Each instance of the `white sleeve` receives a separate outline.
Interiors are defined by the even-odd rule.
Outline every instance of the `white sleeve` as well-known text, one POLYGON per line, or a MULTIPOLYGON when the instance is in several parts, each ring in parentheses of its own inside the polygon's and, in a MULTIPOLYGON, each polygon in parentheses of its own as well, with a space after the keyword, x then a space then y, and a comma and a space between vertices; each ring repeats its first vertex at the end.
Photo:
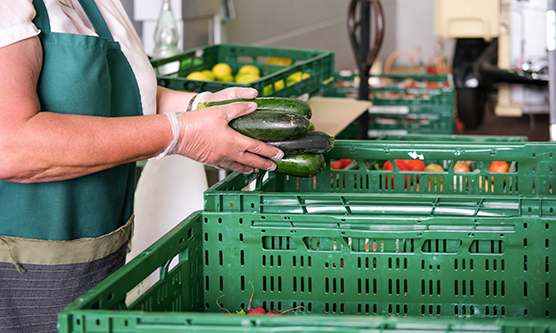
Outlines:
POLYGON ((32 22, 32 20, 35 16, 35 10, 31 0, 0 0, 0 47, 2 47, 30 37, 38 35, 40 31, 37 28, 32 22))

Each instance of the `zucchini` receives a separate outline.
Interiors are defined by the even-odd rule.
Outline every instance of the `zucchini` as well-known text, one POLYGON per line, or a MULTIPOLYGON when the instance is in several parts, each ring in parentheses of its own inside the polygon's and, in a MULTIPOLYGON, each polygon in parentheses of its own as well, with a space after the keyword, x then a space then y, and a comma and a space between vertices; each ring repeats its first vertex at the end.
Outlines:
POLYGON ((313 154, 321 154, 327 152, 334 147, 334 138, 323 132, 317 131, 309 131, 305 136, 293 139, 285 140, 281 141, 267 142, 268 144, 280 149, 284 152, 285 156, 297 155, 310 153, 313 154))
POLYGON ((285 157, 280 161, 276 162, 277 166, 275 172, 298 177, 312 177, 316 175, 322 171, 326 165, 325 160, 322 154, 303 154, 299 155, 296 155, 285 157))
POLYGON ((295 113, 305 116, 310 119, 312 115, 312 110, 308 103, 295 98, 277 97, 258 97, 254 99, 237 99, 221 101, 199 103, 198 109, 214 106, 224 105, 236 102, 257 102, 257 110, 266 111, 279 111, 295 113))
POLYGON ((297 114, 278 111, 255 111, 251 113, 237 118, 229 122, 229 126, 238 132, 252 138, 263 141, 280 141, 304 136, 308 131, 311 124, 307 117, 297 114))

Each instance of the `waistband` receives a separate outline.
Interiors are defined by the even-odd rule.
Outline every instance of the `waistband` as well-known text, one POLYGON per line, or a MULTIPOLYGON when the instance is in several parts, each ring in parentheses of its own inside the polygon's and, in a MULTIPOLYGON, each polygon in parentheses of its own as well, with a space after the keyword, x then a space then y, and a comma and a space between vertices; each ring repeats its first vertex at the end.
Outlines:
POLYGON ((130 240, 133 232, 133 225, 134 215, 132 215, 126 224, 108 234, 95 238, 84 238, 66 241, 57 241, 33 239, 0 235, 0 262, 13 262, 21 273, 22 269, 18 264, 29 264, 52 265, 80 263, 85 262, 89 262, 106 257, 119 249, 126 243, 130 244, 130 240))

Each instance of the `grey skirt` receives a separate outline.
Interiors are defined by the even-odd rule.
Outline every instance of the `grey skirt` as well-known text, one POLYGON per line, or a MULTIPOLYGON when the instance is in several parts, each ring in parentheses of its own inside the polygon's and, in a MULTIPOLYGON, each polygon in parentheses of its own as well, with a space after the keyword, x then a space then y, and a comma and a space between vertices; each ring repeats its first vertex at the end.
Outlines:
POLYGON ((98 238, 61 242, 41 241, 0 236, 0 333, 57 332, 57 314, 66 306, 114 272, 125 263, 133 223, 131 218, 126 225, 110 234, 98 238))

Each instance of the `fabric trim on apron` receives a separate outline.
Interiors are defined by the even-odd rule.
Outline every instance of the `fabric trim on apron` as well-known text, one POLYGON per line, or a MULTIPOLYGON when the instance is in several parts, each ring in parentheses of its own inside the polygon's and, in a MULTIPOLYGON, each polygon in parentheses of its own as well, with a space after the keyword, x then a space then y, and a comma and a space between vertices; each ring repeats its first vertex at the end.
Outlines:
POLYGON ((12 262, 19 265, 30 264, 56 265, 89 262, 106 257, 119 249, 128 242, 131 237, 133 230, 133 215, 126 224, 118 229, 110 233, 97 238, 84 238, 66 241, 48 241, 0 235, 0 262, 12 262))

